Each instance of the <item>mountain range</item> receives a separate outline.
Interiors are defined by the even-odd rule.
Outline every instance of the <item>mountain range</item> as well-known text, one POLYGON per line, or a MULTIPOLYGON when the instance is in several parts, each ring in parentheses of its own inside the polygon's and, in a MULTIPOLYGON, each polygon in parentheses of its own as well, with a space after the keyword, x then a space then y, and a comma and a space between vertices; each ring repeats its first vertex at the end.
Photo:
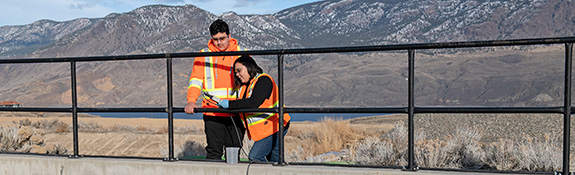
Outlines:
MULTIPOLYGON (((514 39, 561 37, 575 36, 575 0, 527 0, 523 1, 507 0, 406 0, 325 0, 285 9, 274 14, 254 15, 239 15, 233 12, 216 15, 192 5, 178 6, 155 5, 142 7, 126 13, 116 13, 93 19, 83 18, 61 22, 42 20, 26 25, 0 27, 0 59, 98 56, 186 52, 195 52, 205 47, 209 37, 208 27, 215 19, 223 19, 230 24, 232 38, 237 38, 241 45, 251 50, 338 47, 514 39)), ((535 47, 511 47, 445 52, 423 51, 417 64, 417 103, 423 105, 508 105, 513 106, 562 104, 562 74, 556 71, 562 67, 564 53, 553 46, 535 47)), ((402 52, 373 53, 286 55, 286 104, 296 106, 399 106, 406 104, 406 54, 402 52)), ((161 106, 166 105, 165 60, 139 61, 86 62, 77 64, 79 103, 84 106, 161 106)), ((69 63, 44 63, 40 64, 0 64, 0 101, 18 101, 27 106, 65 106, 70 104, 69 63)), ((174 60, 174 105, 185 105, 185 92, 193 58, 174 60)), ((263 56, 256 59, 265 70, 273 75, 277 72, 274 57, 263 56)))

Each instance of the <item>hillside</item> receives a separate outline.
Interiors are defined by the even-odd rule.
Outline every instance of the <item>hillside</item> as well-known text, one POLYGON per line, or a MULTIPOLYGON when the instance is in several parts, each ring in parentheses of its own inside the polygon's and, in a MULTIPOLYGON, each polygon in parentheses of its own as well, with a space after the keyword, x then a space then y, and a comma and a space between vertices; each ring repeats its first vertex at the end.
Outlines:
MULTIPOLYGON (((327 0, 298 6, 269 15, 240 15, 230 12, 217 16, 191 5, 181 6, 145 6, 126 13, 113 14, 97 19, 79 19, 61 22, 42 20, 29 25, 0 27, 0 58, 33 58, 188 52, 201 50, 208 40, 207 27, 214 19, 221 18, 230 23, 233 37, 238 38, 240 44, 252 50, 349 46, 512 39, 575 36, 575 9, 575 2, 558 0, 544 1, 474 1, 454 0, 432 1, 331 1, 327 0)), ((562 103, 562 74, 564 52, 557 46, 515 47, 423 51, 416 54, 416 105, 425 106, 457 105, 470 106, 482 106, 505 105, 510 106, 557 105, 562 103)), ((286 105, 291 106, 403 106, 407 104, 407 54, 403 52, 294 55, 286 56, 286 105)), ((81 106, 115 107, 120 106, 166 106, 165 60, 147 61, 123 61, 78 63, 78 100, 81 106)), ((22 102, 26 106, 70 106, 70 93, 69 64, 62 63, 0 65, 0 99, 22 102)), ((185 92, 193 58, 174 60, 174 104, 181 107, 185 102, 185 92)), ((274 56, 256 57, 265 70, 275 76, 277 70, 274 56)))

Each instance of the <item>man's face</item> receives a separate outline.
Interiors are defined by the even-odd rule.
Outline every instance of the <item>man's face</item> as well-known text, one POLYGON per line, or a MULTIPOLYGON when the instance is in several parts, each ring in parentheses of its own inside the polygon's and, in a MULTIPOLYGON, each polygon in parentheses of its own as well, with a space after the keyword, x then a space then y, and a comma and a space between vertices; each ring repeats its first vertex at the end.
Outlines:
POLYGON ((215 46, 221 51, 226 51, 229 45, 229 35, 228 35, 225 33, 224 33, 221 32, 214 35, 212 35, 212 41, 215 46))

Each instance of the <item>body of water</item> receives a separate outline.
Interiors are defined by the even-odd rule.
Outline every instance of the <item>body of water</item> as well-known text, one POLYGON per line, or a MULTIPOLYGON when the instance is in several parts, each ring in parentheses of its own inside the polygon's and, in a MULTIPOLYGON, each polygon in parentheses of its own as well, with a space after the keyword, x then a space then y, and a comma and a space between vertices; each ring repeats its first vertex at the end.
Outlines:
MULTIPOLYGON (((387 115, 387 113, 290 113, 291 118, 292 117, 291 121, 318 121, 325 117, 340 119, 349 119, 358 117, 362 117, 380 115, 387 115)), ((146 112, 125 113, 109 112, 102 112, 100 113, 90 113, 88 114, 96 115, 107 118, 156 118, 167 119, 169 114, 165 113, 153 112, 154 113, 146 112)), ((202 114, 200 113, 192 114, 178 113, 174 113, 174 119, 202 119, 202 114)))

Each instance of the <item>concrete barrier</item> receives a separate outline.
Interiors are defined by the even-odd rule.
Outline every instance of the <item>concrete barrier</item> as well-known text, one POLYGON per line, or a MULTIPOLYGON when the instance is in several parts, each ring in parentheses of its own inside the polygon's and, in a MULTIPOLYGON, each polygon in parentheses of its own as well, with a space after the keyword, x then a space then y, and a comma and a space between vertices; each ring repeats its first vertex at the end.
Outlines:
POLYGON ((269 164, 251 164, 246 163, 232 164, 227 164, 224 162, 178 161, 173 162, 160 160, 138 159, 102 158, 80 158, 74 159, 63 157, 10 154, 0 154, 0 174, 3 175, 178 175, 183 174, 190 175, 234 175, 238 174, 255 175, 349 175, 357 174, 366 175, 401 175, 412 174, 416 175, 441 174, 479 174, 486 175, 486 173, 469 173, 455 172, 433 171, 404 171, 395 169, 366 168, 323 166, 310 166, 298 165, 276 166, 269 164))

